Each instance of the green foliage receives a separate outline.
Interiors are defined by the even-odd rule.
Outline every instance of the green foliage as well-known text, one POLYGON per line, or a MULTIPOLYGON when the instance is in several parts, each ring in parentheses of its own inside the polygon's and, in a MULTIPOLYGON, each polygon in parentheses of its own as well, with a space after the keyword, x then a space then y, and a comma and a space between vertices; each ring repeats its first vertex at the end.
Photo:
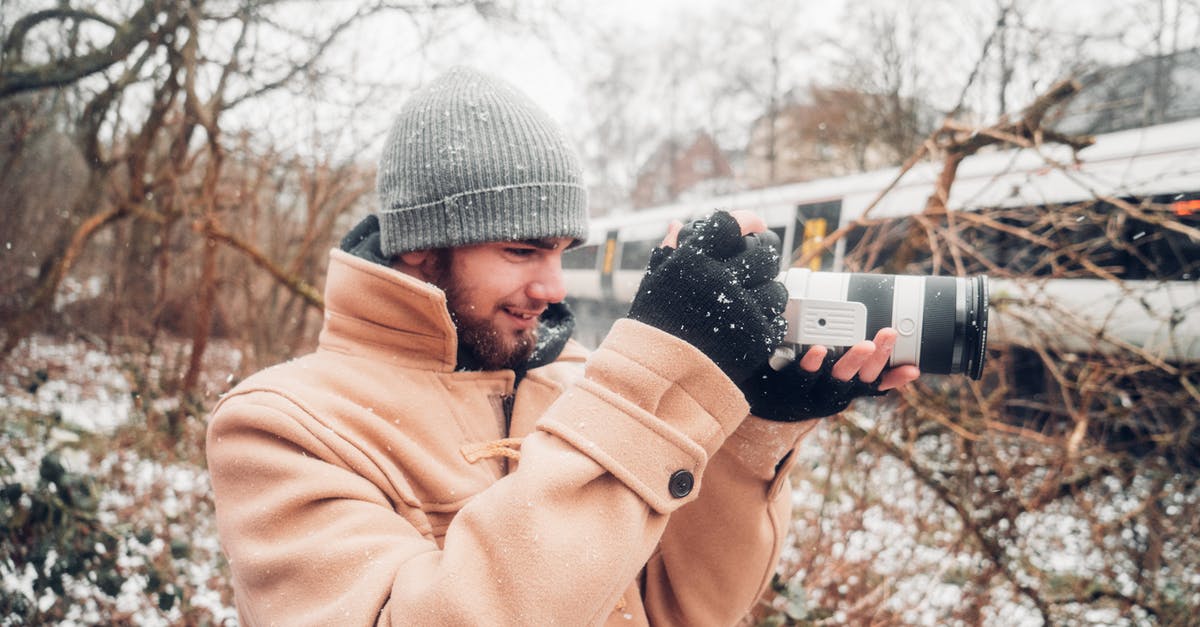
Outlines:
MULTIPOLYGON (((85 452, 53 444, 65 429, 52 411, 42 414, 9 408, 0 410, 0 539, 0 625, 51 624, 68 619, 77 622, 106 624, 130 622, 129 599, 133 597, 142 614, 159 612, 171 623, 208 624, 215 622, 211 610, 191 604, 198 584, 188 577, 193 566, 216 557, 193 543, 191 525, 198 522, 163 513, 161 505, 168 481, 158 480, 146 485, 145 477, 129 471, 140 461, 137 454, 126 451, 114 455, 132 462, 111 464, 100 474, 94 463, 80 462, 88 457, 85 452), (119 505, 101 495, 120 494, 119 505), (118 610, 118 597, 124 597, 123 610, 118 610)), ((108 456, 110 451, 122 449, 112 436, 78 433, 65 436, 75 445, 108 456)), ((203 499, 204 495, 169 493, 173 499, 203 499)), ((195 508, 179 507, 193 516, 195 508)), ((224 565, 216 556, 217 572, 224 565)))
POLYGON ((52 607, 43 614, 37 611, 36 600, 49 590, 59 597, 65 597, 67 582, 81 580, 90 581, 107 596, 116 597, 126 579, 118 565, 118 537, 97 522, 97 491, 91 478, 66 470, 56 452, 48 452, 41 458, 37 483, 28 487, 13 478, 11 465, 7 465, 0 487, 0 532, 7 540, 0 547, 0 567, 20 576, 31 568, 34 575, 32 583, 34 598, 26 598, 22 591, 6 591, 0 598, 0 614, 30 620, 55 617, 61 608, 52 607))

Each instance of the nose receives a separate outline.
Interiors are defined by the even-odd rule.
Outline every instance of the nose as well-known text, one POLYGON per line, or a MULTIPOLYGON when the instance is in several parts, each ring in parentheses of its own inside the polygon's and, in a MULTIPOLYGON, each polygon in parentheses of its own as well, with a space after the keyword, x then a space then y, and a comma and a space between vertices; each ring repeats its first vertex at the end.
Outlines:
POLYGON ((536 275, 527 287, 527 296, 531 299, 549 303, 561 302, 566 296, 566 288, 562 270, 561 259, 555 258, 546 259, 545 264, 540 264, 536 275))

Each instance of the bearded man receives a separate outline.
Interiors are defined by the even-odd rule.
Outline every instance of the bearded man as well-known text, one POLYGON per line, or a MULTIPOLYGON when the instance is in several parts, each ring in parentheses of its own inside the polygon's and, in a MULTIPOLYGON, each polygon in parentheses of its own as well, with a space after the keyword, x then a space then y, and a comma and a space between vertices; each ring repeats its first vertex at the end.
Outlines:
POLYGON ((400 111, 386 142, 378 174, 379 212, 361 221, 332 253, 326 284, 326 315, 316 352, 253 375, 224 397, 213 411, 206 443, 221 543, 228 557, 241 624, 404 625, 714 625, 738 623, 750 613, 771 579, 789 524, 791 451, 818 418, 844 409, 854 397, 906 384, 919 374, 910 366, 884 370, 895 334, 889 329, 823 368, 824 349, 812 349, 798 365, 775 373, 766 363, 783 332, 784 287, 774 280, 779 256, 767 247, 744 247, 742 235, 765 229, 751 214, 718 212, 678 242, 679 224, 671 226, 629 311, 592 354, 570 338, 574 320, 564 303, 562 253, 587 236, 587 208, 579 161, 558 126, 511 85, 460 67, 424 87, 400 111))

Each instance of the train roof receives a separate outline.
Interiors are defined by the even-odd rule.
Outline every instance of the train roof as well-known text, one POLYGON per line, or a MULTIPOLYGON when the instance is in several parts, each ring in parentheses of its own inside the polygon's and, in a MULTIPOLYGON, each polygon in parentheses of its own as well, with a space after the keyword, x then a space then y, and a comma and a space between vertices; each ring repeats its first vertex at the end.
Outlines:
MULTIPOLYGON (((1048 143, 1034 148, 989 151, 970 156, 960 164, 947 206, 954 210, 986 207, 1065 203, 1106 196, 1137 197, 1200 190, 1200 117, 1183 121, 1097 135, 1094 144, 1073 155, 1069 146, 1048 143)), ((600 217, 593 220, 593 239, 600 240, 605 232, 615 229, 630 231, 662 232, 663 225, 673 219, 686 221, 719 209, 751 208, 772 222, 790 218, 798 205, 830 201, 841 201, 843 222, 857 218, 869 208, 871 217, 897 217, 922 211, 943 165, 938 162, 923 162, 908 170, 884 197, 878 195, 901 174, 896 167, 862 173, 737 192, 600 217)))

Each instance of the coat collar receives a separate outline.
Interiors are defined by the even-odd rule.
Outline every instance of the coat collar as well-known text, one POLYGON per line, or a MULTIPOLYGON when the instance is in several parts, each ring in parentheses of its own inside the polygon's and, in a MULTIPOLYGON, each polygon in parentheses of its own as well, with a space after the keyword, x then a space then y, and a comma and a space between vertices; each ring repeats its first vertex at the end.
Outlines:
MULTIPOLYGON (((457 330, 447 310, 445 293, 437 287, 388 267, 335 248, 331 253, 325 291, 325 322, 319 340, 322 347, 352 354, 373 353, 376 357, 411 367, 441 371, 454 371, 459 365, 457 330)), ((565 349, 573 359, 581 347, 567 347, 574 324, 573 315, 565 305, 554 305, 543 314, 537 347, 529 365, 534 368, 553 362, 565 349)))
POLYGON ((446 306, 445 294, 438 288, 386 266, 334 249, 331 253, 325 291, 325 318, 319 341, 321 347, 348 353, 372 353, 383 359, 412 367, 451 372, 456 365, 457 335, 446 306))

